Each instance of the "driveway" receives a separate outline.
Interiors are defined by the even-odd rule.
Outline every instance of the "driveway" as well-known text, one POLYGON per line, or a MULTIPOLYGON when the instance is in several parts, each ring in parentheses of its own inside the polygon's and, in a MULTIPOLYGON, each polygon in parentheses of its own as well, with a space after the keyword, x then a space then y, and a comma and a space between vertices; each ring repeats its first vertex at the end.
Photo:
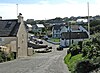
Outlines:
POLYGON ((37 53, 30 57, 16 59, 16 60, 11 61, 3 63, 0 64, 0 73, 70 73, 68 70, 67 66, 64 64, 64 59, 63 61, 65 54, 66 56, 66 51, 68 50, 64 49, 63 51, 56 51, 56 49, 54 48, 58 47, 54 45, 46 42, 44 40, 44 43, 49 45, 53 47, 53 51, 48 53, 37 53))

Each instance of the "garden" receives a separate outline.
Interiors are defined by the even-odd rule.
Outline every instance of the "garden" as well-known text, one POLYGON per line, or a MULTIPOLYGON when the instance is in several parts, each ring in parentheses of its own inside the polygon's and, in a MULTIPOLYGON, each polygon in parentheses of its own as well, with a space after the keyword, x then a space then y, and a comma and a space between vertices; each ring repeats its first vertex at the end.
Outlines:
POLYGON ((94 36, 93 35, 91 39, 84 40, 82 43, 81 41, 77 44, 72 44, 67 52, 67 54, 64 59, 64 61, 67 65, 69 69, 71 72, 72 73, 90 73, 94 71, 95 71, 95 73, 100 70, 100 33, 96 33, 94 36))

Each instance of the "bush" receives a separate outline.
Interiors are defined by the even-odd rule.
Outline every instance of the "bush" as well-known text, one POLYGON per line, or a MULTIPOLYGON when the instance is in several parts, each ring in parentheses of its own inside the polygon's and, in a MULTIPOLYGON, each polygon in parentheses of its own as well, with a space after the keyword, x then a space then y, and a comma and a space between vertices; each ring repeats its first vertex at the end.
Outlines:
POLYGON ((71 45, 68 51, 67 50, 68 55, 66 56, 64 60, 66 61, 64 62, 68 65, 69 71, 70 69, 72 73, 89 73, 89 72, 94 70, 98 68, 100 68, 100 44, 99 46, 100 42, 100 36, 99 38, 100 35, 97 36, 99 37, 92 40, 93 39, 91 39, 83 41, 83 43, 81 42, 78 43, 78 45, 76 44, 71 45))
POLYGON ((79 40, 78 44, 81 50, 82 50, 82 43, 84 42, 80 41, 79 40))
POLYGON ((75 69, 75 73, 88 73, 93 70, 97 68, 96 67, 92 62, 89 61, 91 60, 85 60, 83 61, 82 61, 78 63, 77 64, 75 69))
POLYGON ((79 46, 80 45, 74 44, 72 45, 71 45, 68 51, 67 52, 67 53, 71 53, 71 56, 74 56, 82 52, 81 51, 81 50, 79 46))
POLYGON ((5 62, 7 57, 7 56, 6 52, 1 51, 0 54, 1 62, 5 62))
POLYGON ((9 53, 7 56, 7 61, 13 60, 14 58, 14 53, 9 53))
POLYGON ((14 59, 14 54, 12 53, 7 54, 6 52, 1 51, 0 54, 0 62, 2 62, 9 61, 14 59))
POLYGON ((3 62, 2 53, 0 51, 0 63, 3 62))

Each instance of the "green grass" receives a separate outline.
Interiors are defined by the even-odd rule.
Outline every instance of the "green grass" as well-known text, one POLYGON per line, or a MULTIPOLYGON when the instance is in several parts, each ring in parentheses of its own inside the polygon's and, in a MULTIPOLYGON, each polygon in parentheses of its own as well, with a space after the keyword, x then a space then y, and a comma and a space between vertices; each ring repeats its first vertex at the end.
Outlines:
POLYGON ((64 61, 67 65, 70 71, 73 72, 75 69, 75 65, 76 67, 77 62, 84 60, 84 57, 83 59, 82 54, 74 55, 76 56, 71 57, 71 54, 69 54, 65 56, 64 61))
POLYGON ((60 42, 60 39, 56 38, 51 38, 50 40, 54 42, 60 42))

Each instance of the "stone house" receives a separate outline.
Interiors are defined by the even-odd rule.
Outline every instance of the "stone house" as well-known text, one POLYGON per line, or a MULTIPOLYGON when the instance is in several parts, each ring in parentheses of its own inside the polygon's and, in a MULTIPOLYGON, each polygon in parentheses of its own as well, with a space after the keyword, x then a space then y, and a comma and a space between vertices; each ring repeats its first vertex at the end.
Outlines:
POLYGON ((28 41, 27 36, 28 38, 26 27, 24 24, 23 18, 21 12, 18 17, 18 19, 12 19, 4 20, 0 20, 0 46, 6 46, 8 51, 9 52, 13 52, 16 56, 17 57, 26 57, 28 54, 28 44, 27 43, 28 41))

